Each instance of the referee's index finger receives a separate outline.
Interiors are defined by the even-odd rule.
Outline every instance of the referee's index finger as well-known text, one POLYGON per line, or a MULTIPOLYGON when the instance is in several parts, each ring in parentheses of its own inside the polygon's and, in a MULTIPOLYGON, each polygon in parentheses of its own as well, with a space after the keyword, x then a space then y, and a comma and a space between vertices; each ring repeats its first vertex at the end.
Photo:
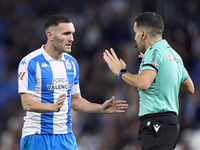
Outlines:
POLYGON ((114 50, 112 49, 114 48, 110 48, 110 50, 114 58, 118 60, 118 58, 114 50))
POLYGON ((111 53, 107 50, 105 50, 105 52, 108 58, 109 56, 110 59, 114 59, 113 55, 111 55, 111 53))
POLYGON ((111 59, 107 54, 105 51, 103 54, 103 57, 106 62, 110 62, 111 60, 111 59))

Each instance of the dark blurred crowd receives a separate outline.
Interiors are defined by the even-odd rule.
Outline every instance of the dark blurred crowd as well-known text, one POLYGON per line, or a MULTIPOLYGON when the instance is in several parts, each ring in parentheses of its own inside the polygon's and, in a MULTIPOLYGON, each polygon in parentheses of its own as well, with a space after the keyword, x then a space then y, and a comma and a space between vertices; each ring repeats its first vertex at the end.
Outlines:
POLYGON ((0 0, 0 112, 0 150, 19 150, 19 143, 23 121, 24 112, 21 106, 20 96, 17 91, 18 87, 17 83, 18 77, 17 71, 20 60, 26 55, 32 51, 41 47, 46 41, 45 33, 42 24, 50 15, 59 14, 69 16, 74 24, 76 30, 71 55, 77 59, 80 67, 80 86, 82 96, 91 102, 102 103, 107 99, 114 95, 116 99, 125 99, 130 106, 125 114, 115 114, 111 115, 103 114, 85 114, 72 111, 73 131, 76 136, 79 150, 140 150, 137 139, 137 134, 139 126, 138 109, 139 98, 136 88, 132 87, 120 80, 111 73, 103 59, 103 53, 105 49, 114 48, 118 56, 126 62, 128 71, 132 73, 137 73, 139 66, 140 60, 137 56, 139 52, 135 47, 133 28, 133 21, 134 17, 143 12, 148 11, 156 12, 162 16, 165 24, 165 28, 163 36, 174 49, 180 54, 189 73, 194 82, 196 90, 194 95, 190 96, 182 93, 179 94, 180 106, 179 119, 181 126, 181 131, 176 150, 199 150, 200 134, 200 34, 200 1, 196 0, 110 0, 10 0, 0 0))

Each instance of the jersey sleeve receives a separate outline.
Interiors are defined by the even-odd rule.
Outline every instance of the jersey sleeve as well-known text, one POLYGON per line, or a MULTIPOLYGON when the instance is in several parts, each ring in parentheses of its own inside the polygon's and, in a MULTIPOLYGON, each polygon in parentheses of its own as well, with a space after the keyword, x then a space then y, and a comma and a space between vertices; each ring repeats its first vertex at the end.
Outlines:
POLYGON ((158 72, 158 70, 159 70, 162 59, 161 60, 161 55, 159 54, 157 49, 148 49, 146 52, 142 61, 142 66, 141 71, 146 70, 152 70, 156 72, 158 72))
POLYGON ((182 72, 182 76, 181 83, 185 81, 189 76, 189 75, 185 67, 183 65, 182 72))
POLYGON ((19 95, 21 93, 27 93, 34 94, 35 89, 36 79, 35 75, 36 73, 36 69, 34 69, 30 62, 29 62, 25 59, 23 59, 20 63, 18 69, 18 91, 19 95))
POLYGON ((74 79, 73 87, 72 88, 71 93, 72 95, 80 93, 79 80, 79 66, 76 60, 74 63, 75 70, 74 68, 75 73, 73 74, 75 74, 74 79))

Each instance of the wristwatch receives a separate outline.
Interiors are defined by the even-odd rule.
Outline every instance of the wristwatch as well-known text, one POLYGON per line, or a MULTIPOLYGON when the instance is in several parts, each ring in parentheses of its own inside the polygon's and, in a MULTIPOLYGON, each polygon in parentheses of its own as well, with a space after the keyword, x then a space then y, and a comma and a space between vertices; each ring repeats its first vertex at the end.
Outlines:
POLYGON ((118 79, 122 79, 122 74, 129 72, 125 69, 121 69, 119 73, 119 75, 118 79))

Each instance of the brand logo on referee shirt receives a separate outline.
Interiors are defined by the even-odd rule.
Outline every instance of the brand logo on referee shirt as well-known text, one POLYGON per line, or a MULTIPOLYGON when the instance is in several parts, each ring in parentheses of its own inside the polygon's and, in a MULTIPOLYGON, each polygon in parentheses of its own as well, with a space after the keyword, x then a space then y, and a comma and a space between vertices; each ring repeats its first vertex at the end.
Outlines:
POLYGON ((168 54, 169 61, 171 62, 182 63, 181 59, 173 57, 172 55, 168 54))
POLYGON ((172 55, 168 54, 169 61, 172 62, 173 62, 173 58, 172 55))

